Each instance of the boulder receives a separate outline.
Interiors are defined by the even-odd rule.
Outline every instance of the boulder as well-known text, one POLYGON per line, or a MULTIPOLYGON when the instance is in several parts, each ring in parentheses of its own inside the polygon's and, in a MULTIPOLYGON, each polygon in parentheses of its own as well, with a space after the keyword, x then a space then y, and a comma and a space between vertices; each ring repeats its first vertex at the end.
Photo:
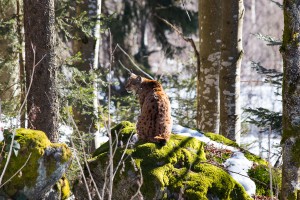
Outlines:
MULTIPOLYGON (((232 176, 219 164, 214 164, 210 158, 208 159, 206 151, 206 144, 195 138, 172 134, 168 143, 164 147, 154 143, 146 143, 139 141, 133 145, 131 141, 127 142, 129 138, 129 141, 133 132, 135 134, 134 125, 128 122, 123 122, 112 129, 112 133, 118 133, 118 144, 113 157, 114 175, 112 199, 195 199, 199 199, 203 200, 208 199, 236 199, 240 200, 247 199, 251 199, 242 185, 232 178, 232 176)), ((96 190, 101 196, 103 190, 106 196, 107 194, 109 179, 109 172, 108 168, 109 162, 109 143, 107 142, 98 148, 89 162, 89 169, 97 186, 97 190, 94 188, 87 169, 86 175, 92 199, 98 199, 96 190)), ((79 179, 78 184, 74 186, 74 194, 77 199, 88 199, 88 197, 83 179, 79 179)))
MULTIPOLYGON (((17 154, 12 154, 2 182, 5 183, 0 192, 0 195, 16 199, 42 199, 62 177, 68 167, 71 156, 71 151, 65 144, 51 143, 44 132, 35 130, 21 128, 16 130, 15 141, 20 144, 20 148, 17 152, 17 154)), ((6 162, 5 158, 0 164, 0 171, 2 171, 6 162)), ((4 146, 3 142, 0 146, 4 146)))

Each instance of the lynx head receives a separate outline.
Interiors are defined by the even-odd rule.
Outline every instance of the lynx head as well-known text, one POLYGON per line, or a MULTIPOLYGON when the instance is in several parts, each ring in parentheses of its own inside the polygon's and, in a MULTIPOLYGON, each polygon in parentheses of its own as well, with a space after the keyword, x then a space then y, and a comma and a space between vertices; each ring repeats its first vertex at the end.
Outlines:
POLYGON ((134 75, 136 74, 131 73, 131 74, 126 84, 125 88, 127 91, 127 92, 131 93, 132 91, 135 95, 137 92, 140 88, 140 86, 142 82, 142 77, 140 76, 134 75))

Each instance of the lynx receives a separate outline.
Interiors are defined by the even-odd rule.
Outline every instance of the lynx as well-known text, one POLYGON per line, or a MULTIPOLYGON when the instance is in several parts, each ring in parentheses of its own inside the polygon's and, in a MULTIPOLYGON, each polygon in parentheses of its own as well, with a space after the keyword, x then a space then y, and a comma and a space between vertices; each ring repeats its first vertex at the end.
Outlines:
POLYGON ((156 142, 162 145, 166 144, 170 137, 172 125, 171 112, 170 102, 168 97, 164 91, 161 85, 158 81, 152 80, 136 75, 132 73, 126 85, 126 89, 128 92, 132 92, 138 96, 140 105, 141 112, 138 118, 137 125, 136 125, 138 137, 142 140, 152 142, 156 142))

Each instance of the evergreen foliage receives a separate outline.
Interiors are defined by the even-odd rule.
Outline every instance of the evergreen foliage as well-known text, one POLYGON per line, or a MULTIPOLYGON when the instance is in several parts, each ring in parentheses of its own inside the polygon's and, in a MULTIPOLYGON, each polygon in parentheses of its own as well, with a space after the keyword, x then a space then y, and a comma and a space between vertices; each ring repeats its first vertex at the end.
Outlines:
MULTIPOLYGON (((259 107, 254 109, 252 108, 247 108, 243 110, 251 115, 248 118, 248 122, 257 126, 261 128, 265 128, 263 132, 268 131, 270 126, 273 132, 274 131, 278 133, 281 133, 282 129, 282 113, 280 112, 275 112, 268 109, 261 107, 259 107)), ((259 63, 255 62, 252 62, 253 67, 259 75, 260 74, 261 74, 265 76, 265 80, 263 81, 266 83, 270 83, 279 89, 281 88, 283 74, 274 69, 268 69, 264 67, 259 63)), ((277 93, 274 94, 282 96, 280 92, 276 92, 277 93)))

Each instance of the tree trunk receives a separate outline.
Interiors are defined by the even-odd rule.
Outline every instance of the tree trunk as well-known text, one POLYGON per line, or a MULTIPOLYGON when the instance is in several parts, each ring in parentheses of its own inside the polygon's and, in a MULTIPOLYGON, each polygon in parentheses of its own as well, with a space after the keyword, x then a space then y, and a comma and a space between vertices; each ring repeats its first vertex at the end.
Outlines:
POLYGON ((241 129, 240 112, 240 69, 243 52, 242 47, 242 27, 243 23, 244 9, 243 0, 235 1, 237 0, 232 0, 228 1, 222 1, 222 11, 223 15, 222 24, 222 43, 221 58, 220 81, 220 133, 226 137, 238 143, 240 142, 240 133, 241 129))
POLYGON ((219 133, 219 76, 220 54, 220 48, 221 42, 220 38, 221 28, 221 4, 222 0, 215 0, 213 4, 210 0, 199 0, 199 19, 200 51, 200 58, 201 62, 200 67, 200 71, 198 71, 197 97, 197 127, 203 131, 210 132, 219 133))
MULTIPOLYGON (((98 77, 96 73, 99 67, 99 59, 101 36, 100 32, 101 30, 100 22, 99 20, 95 27, 94 34, 95 38, 96 38, 94 51, 93 68, 94 72, 95 70, 95 76, 93 82, 93 112, 95 116, 96 119, 95 120, 96 129, 94 137, 94 142, 95 148, 97 148, 101 145, 100 144, 97 139, 100 137, 100 133, 99 131, 100 129, 99 114, 98 110, 99 108, 98 83, 98 77)), ((97 16, 100 16, 97 18, 100 18, 101 12, 101 6, 102 2, 101 0, 97 0, 97 13, 96 11, 97 16)))
POLYGON ((281 49, 283 60, 283 84, 282 88, 283 110, 283 135, 282 139, 283 149, 282 184, 282 199, 300 199, 300 156, 299 158, 300 150, 300 96, 299 98, 300 90, 300 48, 299 44, 300 40, 300 20, 299 11, 300 13, 299 1, 289 0, 285 0, 283 4, 284 16, 284 22, 283 43, 281 49))
MULTIPOLYGON (((82 33, 75 33, 82 39, 73 41, 73 53, 81 52, 82 58, 82 62, 75 66, 81 71, 89 72, 91 69, 92 71, 94 56, 95 41, 93 38, 89 38, 82 33)), ((85 111, 92 112, 90 105, 83 105, 82 103, 78 103, 73 106, 73 112, 76 123, 78 130, 87 133, 93 133, 95 130, 94 116, 90 114, 86 114, 85 111)), ((96 13, 97 0, 84 0, 84 3, 76 4, 76 15, 78 15, 84 11, 88 11, 89 18, 95 17, 96 13)), ((92 152, 94 148, 92 143, 88 143, 88 152, 92 152)), ((90 83, 80 83, 85 87, 90 87, 90 83)))
POLYGON ((28 124, 29 128, 41 130, 45 132, 50 140, 53 142, 58 140, 57 130, 58 128, 58 107, 56 81, 56 73, 55 50, 54 52, 55 44, 55 25, 54 0, 24 0, 24 19, 25 41, 25 54, 26 86, 29 91, 27 102, 28 124), (32 73, 34 78, 31 80, 32 73), (36 66, 35 66, 38 62, 40 63, 36 66))
MULTIPOLYGON (((23 27, 21 13, 22 13, 21 9, 21 5, 20 1, 22 0, 16 0, 17 10, 17 27, 18 41, 20 46, 18 54, 19 64, 19 71, 20 91, 20 105, 22 105, 25 100, 26 87, 25 86, 25 67, 23 54, 24 46, 24 41, 23 36, 24 38, 24 34, 22 31, 23 27)), ((21 114, 20 119, 20 124, 22 128, 25 128, 26 113, 26 109, 24 108, 23 107, 20 113, 21 114)))

